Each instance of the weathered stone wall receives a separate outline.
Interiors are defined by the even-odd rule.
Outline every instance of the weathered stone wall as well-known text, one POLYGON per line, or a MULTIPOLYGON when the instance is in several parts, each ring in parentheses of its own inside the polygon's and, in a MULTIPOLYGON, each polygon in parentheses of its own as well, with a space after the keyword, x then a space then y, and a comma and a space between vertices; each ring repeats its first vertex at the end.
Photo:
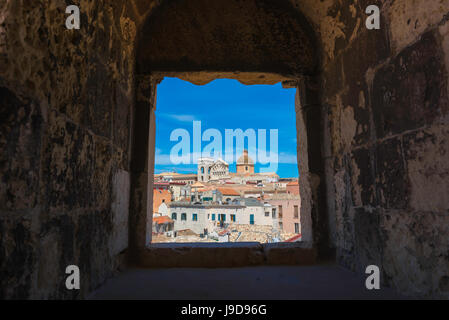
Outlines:
MULTIPOLYGON (((118 264, 120 253, 127 246, 128 202, 140 201, 141 196, 130 181, 132 155, 143 151, 130 152, 134 125, 133 118, 136 44, 143 38, 140 33, 149 14, 162 1, 140 0, 74 0, 69 2, 80 5, 82 15, 81 30, 71 31, 65 29, 65 10, 68 0, 0 0, 0 298, 81 298, 111 275, 118 264), (81 269, 81 292, 71 292, 64 289, 65 266, 76 263, 81 269)), ((305 159, 300 167, 307 171, 301 193, 317 199, 317 188, 325 182, 327 199, 327 222, 315 213, 306 224, 315 227, 314 239, 327 239, 323 232, 329 230, 329 244, 336 248, 338 261, 345 266, 362 272, 367 264, 377 264, 382 268, 384 282, 407 294, 447 297, 449 289, 449 265, 448 250, 449 226, 448 131, 449 45, 448 0, 357 0, 289 0, 312 25, 320 52, 321 99, 306 101, 307 115, 298 117, 299 130, 311 128, 311 122, 323 134, 324 176, 316 159, 305 159), (382 30, 370 31, 365 28, 365 9, 370 3, 382 6, 382 30), (316 106, 321 106, 322 128, 318 126, 316 106)), ((251 71, 267 66, 261 73, 277 71, 265 54, 267 44, 264 38, 253 37, 244 45, 261 47, 241 47, 242 52, 257 52, 261 58, 251 71)), ((204 70, 196 57, 190 57, 197 71, 231 72, 227 67, 244 65, 244 59, 228 66, 225 54, 218 65, 227 70, 204 70)), ((312 151, 316 142, 316 132, 308 132, 309 139, 299 139, 301 145, 312 151)), ((287 41, 295 41, 286 30, 277 30, 273 34, 287 41)), ((270 16, 266 0, 252 2, 270 16)), ((236 53, 235 49, 217 42, 216 48, 236 53)), ((233 43, 222 31, 213 38, 233 43)), ((166 63, 164 51, 158 51, 157 62, 166 63)), ((143 104, 135 108, 141 114, 151 114, 143 104)), ((311 212, 323 212, 305 200, 303 206, 312 207, 311 212)), ((242 34, 254 35, 254 29, 247 29, 242 34)), ((290 60, 296 72, 303 69, 290 60)), ((137 178, 142 176, 143 169, 133 173, 137 178)), ((213 57, 208 57, 209 66, 214 66, 213 57)), ((245 75, 251 83, 255 74, 245 75)), ((207 75, 200 73, 200 84, 207 75)), ((313 234, 303 232, 310 240, 313 234)), ((220 30, 233 30, 222 25, 220 30)), ((150 166, 154 156, 148 155, 150 166)))
POLYGON ((136 27, 131 18, 134 11, 129 1, 69 1, 81 7, 81 30, 66 30, 65 25, 67 1, 55 0, 30 1, 14 0, 1 0, 0 5, 0 279, 0 298, 81 298, 111 275, 119 262, 119 253, 127 247, 127 226, 129 194, 129 161, 131 110, 133 103, 133 82, 134 62, 133 49, 136 27), (81 291, 68 291, 65 287, 65 267, 72 264, 79 265, 81 273, 81 291))
POLYGON ((156 8, 142 28, 137 51, 137 70, 142 73, 158 71, 186 72, 191 71, 213 71, 270 72, 291 75, 315 72, 317 64, 313 31, 299 12, 288 1, 254 0, 237 1, 233 0, 190 0, 186 1, 168 0, 156 8))
MULTIPOLYGON (((326 7, 327 16, 321 19, 320 29, 322 40, 322 111, 324 119, 327 198, 331 237, 331 243, 336 247, 338 263, 363 273, 367 265, 374 264, 381 267, 383 282, 394 287, 404 294, 434 297, 449 297, 449 178, 448 156, 449 148, 448 85, 449 25, 447 18, 449 11, 449 1, 340 1, 326 7), (366 30, 364 9, 370 4, 378 4, 382 9, 381 30, 366 30)), ((322 6, 330 3, 323 0, 322 6)))

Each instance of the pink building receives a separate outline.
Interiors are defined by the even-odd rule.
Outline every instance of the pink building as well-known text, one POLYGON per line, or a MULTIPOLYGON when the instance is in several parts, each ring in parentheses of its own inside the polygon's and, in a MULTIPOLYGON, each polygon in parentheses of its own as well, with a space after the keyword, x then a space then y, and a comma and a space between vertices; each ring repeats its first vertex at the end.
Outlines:
POLYGON ((299 194, 275 194, 265 201, 274 206, 276 206, 278 214, 277 218, 279 222, 279 228, 285 232, 292 233, 301 234, 300 216, 300 212, 301 202, 299 194))
POLYGON ((289 183, 288 183, 286 187, 286 189, 287 193, 291 194, 298 195, 300 194, 299 185, 298 181, 293 181, 289 183))

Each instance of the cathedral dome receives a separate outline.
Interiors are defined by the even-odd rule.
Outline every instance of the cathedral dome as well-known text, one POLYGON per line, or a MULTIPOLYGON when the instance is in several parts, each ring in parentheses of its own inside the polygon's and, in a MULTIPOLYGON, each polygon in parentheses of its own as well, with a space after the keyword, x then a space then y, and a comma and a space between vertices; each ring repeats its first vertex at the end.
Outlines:
POLYGON ((248 156, 248 150, 244 150, 243 155, 239 157, 239 159, 237 161, 237 165, 254 165, 254 161, 248 156))

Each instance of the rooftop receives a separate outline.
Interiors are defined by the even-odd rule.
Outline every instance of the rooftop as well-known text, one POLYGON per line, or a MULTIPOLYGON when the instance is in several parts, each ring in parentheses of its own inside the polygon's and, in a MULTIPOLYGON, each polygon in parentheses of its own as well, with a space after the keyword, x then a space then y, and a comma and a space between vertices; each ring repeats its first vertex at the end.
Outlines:
POLYGON ((285 241, 286 242, 294 242, 301 241, 302 236, 300 235, 302 234, 299 234, 285 241))
POLYGON ((224 204, 213 203, 209 204, 210 203, 193 204, 195 203, 182 202, 176 201, 178 202, 171 202, 171 203, 167 205, 171 208, 175 208, 179 207, 184 208, 196 208, 201 209, 216 208, 237 209, 243 208, 246 206, 233 204, 232 205, 224 204))
POLYGON ((240 193, 235 190, 236 189, 228 188, 222 188, 220 187, 216 189, 223 195, 228 196, 240 196, 240 193))
POLYGON ((195 188, 202 188, 206 186, 200 182, 196 182, 190 187, 195 188))
POLYGON ((265 205, 258 200, 253 198, 241 198, 237 200, 239 200, 241 204, 244 204, 246 206, 263 206, 265 205))
POLYGON ((174 223, 174 221, 167 216, 162 216, 158 217, 153 217, 153 222, 156 224, 165 224, 174 223))
POLYGON ((268 200, 301 200, 301 197, 302 196, 289 193, 285 193, 285 190, 284 192, 271 194, 265 199, 268 200))

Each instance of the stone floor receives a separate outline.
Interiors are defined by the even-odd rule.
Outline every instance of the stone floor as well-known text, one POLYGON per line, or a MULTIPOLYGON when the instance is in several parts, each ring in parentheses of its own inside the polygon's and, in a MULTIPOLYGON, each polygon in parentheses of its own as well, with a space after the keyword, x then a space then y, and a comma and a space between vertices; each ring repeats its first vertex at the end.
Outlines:
POLYGON ((306 266, 290 267, 286 266, 233 268, 219 269, 193 269, 189 268, 169 269, 131 269, 110 280, 98 290, 90 295, 89 299, 151 299, 206 300, 211 299, 224 300, 286 300, 309 299, 405 299, 388 288, 370 291, 365 288, 364 278, 336 265, 320 265, 318 266, 306 266))

